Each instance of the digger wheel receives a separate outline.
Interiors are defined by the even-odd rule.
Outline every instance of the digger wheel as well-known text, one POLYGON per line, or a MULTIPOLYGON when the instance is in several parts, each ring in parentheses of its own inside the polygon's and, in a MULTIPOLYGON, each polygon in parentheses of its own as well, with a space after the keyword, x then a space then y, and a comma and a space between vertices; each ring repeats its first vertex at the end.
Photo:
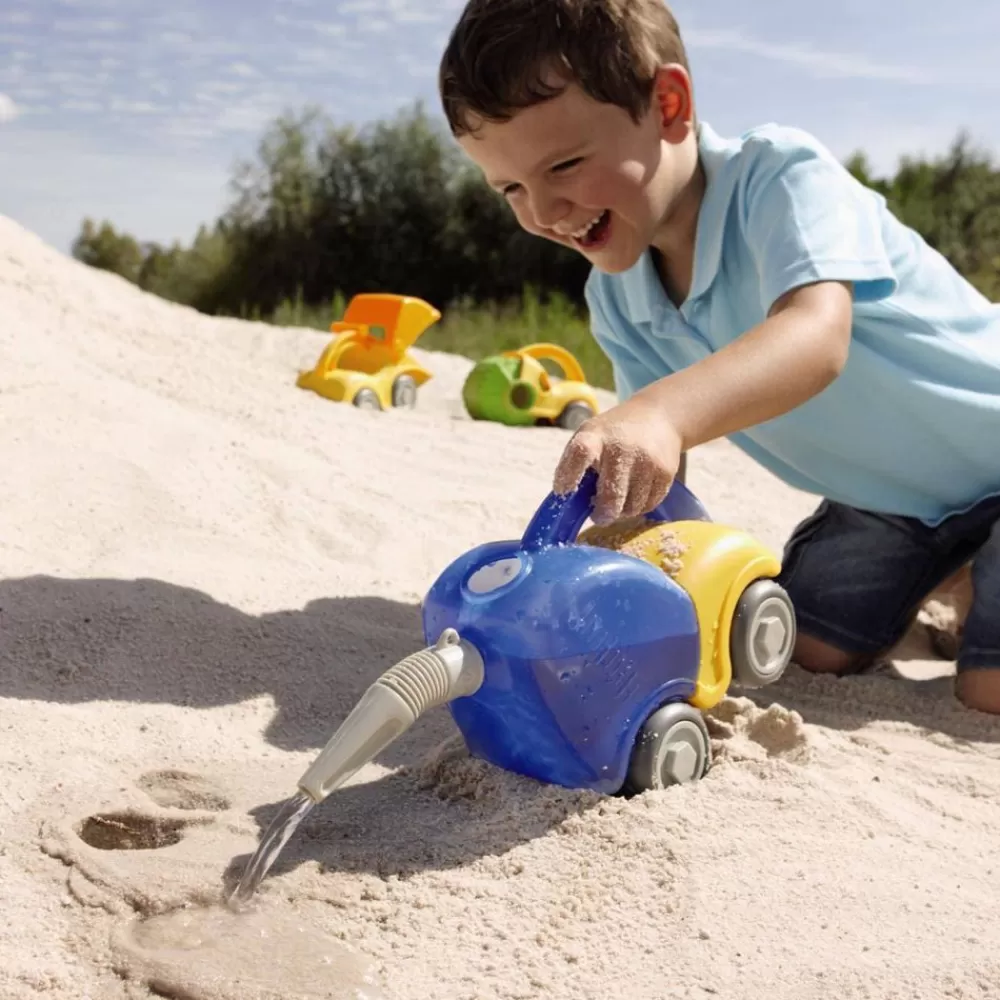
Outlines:
POLYGON ((354 406, 360 409, 380 411, 382 408, 379 400, 375 392, 368 388, 361 388, 355 395, 352 402, 354 406))
POLYGON ((417 387, 416 382, 411 375, 400 375, 394 381, 392 387, 392 407, 415 408, 417 400, 417 387))

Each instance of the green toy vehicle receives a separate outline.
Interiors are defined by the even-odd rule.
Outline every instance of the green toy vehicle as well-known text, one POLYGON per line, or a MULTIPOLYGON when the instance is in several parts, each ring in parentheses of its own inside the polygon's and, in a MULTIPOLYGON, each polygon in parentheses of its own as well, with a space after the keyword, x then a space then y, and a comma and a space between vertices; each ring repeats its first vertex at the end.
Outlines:
POLYGON ((477 420, 489 420, 512 426, 555 425, 574 431, 599 410, 596 394, 586 380, 582 367, 572 354, 556 344, 537 343, 482 359, 471 370, 463 386, 463 401, 470 416, 477 420), (562 378, 553 377, 541 363, 546 360, 553 362, 562 372, 562 378))

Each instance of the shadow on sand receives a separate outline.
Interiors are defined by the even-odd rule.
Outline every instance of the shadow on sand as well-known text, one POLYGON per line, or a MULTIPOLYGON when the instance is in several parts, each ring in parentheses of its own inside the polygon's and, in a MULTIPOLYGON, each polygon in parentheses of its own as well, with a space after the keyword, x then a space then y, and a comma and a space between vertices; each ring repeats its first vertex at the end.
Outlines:
MULTIPOLYGON (((155 580, 63 579, 41 576, 0 582, 0 696, 63 703, 105 700, 212 707, 263 695, 272 697, 277 708, 264 737, 277 748, 296 751, 320 748, 370 684, 394 662, 424 644, 417 606, 368 596, 314 600, 304 608, 254 616, 243 613, 196 590, 155 580)), ((406 769, 457 732, 447 711, 434 712, 382 752, 376 762, 396 772, 378 781, 345 787, 310 815, 277 862, 276 873, 310 860, 332 870, 404 873, 457 866, 485 853, 501 854, 516 844, 531 840, 592 803, 595 799, 497 772, 460 754, 450 765, 480 790, 441 796, 406 769)), ((777 702, 800 713, 807 722, 849 732, 885 720, 948 736, 965 743, 1000 743, 1000 719, 968 711, 953 698, 951 678, 917 681, 875 675, 836 679, 812 676, 793 667, 777 686, 751 695, 762 706, 777 702)), ((251 813, 264 831, 281 802, 262 804, 251 813)), ((238 877, 248 857, 233 858, 226 878, 238 877)))
MULTIPOLYGON (((0 696, 69 704, 103 700, 206 708, 268 694, 275 702, 275 713, 264 735, 273 746, 292 751, 320 749, 373 681, 394 662, 424 645, 418 606, 372 597, 317 599, 301 609, 251 616, 193 589, 154 580, 62 579, 41 576, 0 582, 0 696)), ((448 712, 443 709, 430 713, 375 758, 394 773, 371 782, 343 787, 310 814, 277 860, 272 875, 311 860, 338 871, 397 873, 461 866, 487 853, 498 854, 538 837, 570 815, 586 808, 596 797, 546 786, 499 771, 468 757, 461 744, 441 783, 420 781, 419 764, 458 733, 448 712)), ((282 803, 271 801, 250 810, 263 833, 282 803)), ((224 877, 231 887, 250 857, 243 854, 231 860, 224 877)))

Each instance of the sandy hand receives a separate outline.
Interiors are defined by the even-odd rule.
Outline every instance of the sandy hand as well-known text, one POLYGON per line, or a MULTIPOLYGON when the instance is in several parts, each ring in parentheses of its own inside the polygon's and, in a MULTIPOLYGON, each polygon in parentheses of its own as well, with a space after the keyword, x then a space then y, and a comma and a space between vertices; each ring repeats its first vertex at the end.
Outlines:
POLYGON ((566 447, 554 473, 554 491, 561 496, 575 489, 588 468, 594 468, 599 476, 592 518, 596 524, 610 523, 623 517, 639 516, 655 508, 665 497, 679 468, 682 450, 680 436, 672 425, 642 399, 634 398, 584 422, 566 447))

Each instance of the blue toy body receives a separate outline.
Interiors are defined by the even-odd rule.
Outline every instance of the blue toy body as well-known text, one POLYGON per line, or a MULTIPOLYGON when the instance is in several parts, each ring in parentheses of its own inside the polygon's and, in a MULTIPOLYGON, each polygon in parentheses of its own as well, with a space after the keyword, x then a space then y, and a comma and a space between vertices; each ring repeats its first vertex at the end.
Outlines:
MULTIPOLYGON (((649 714, 666 702, 687 700, 694 691, 699 665, 700 638, 696 610, 688 593, 659 568, 629 555, 592 546, 572 544, 591 511, 596 477, 589 472, 578 490, 566 497, 549 494, 519 541, 492 542, 473 549, 448 566, 428 592, 423 605, 423 628, 428 644, 450 627, 479 649, 485 663, 485 681, 474 695, 453 700, 449 707, 471 753, 505 769, 549 783, 613 794, 623 786, 637 734, 649 714)), ((682 484, 675 483, 663 504, 648 516, 652 520, 708 520, 708 514, 682 484)))

